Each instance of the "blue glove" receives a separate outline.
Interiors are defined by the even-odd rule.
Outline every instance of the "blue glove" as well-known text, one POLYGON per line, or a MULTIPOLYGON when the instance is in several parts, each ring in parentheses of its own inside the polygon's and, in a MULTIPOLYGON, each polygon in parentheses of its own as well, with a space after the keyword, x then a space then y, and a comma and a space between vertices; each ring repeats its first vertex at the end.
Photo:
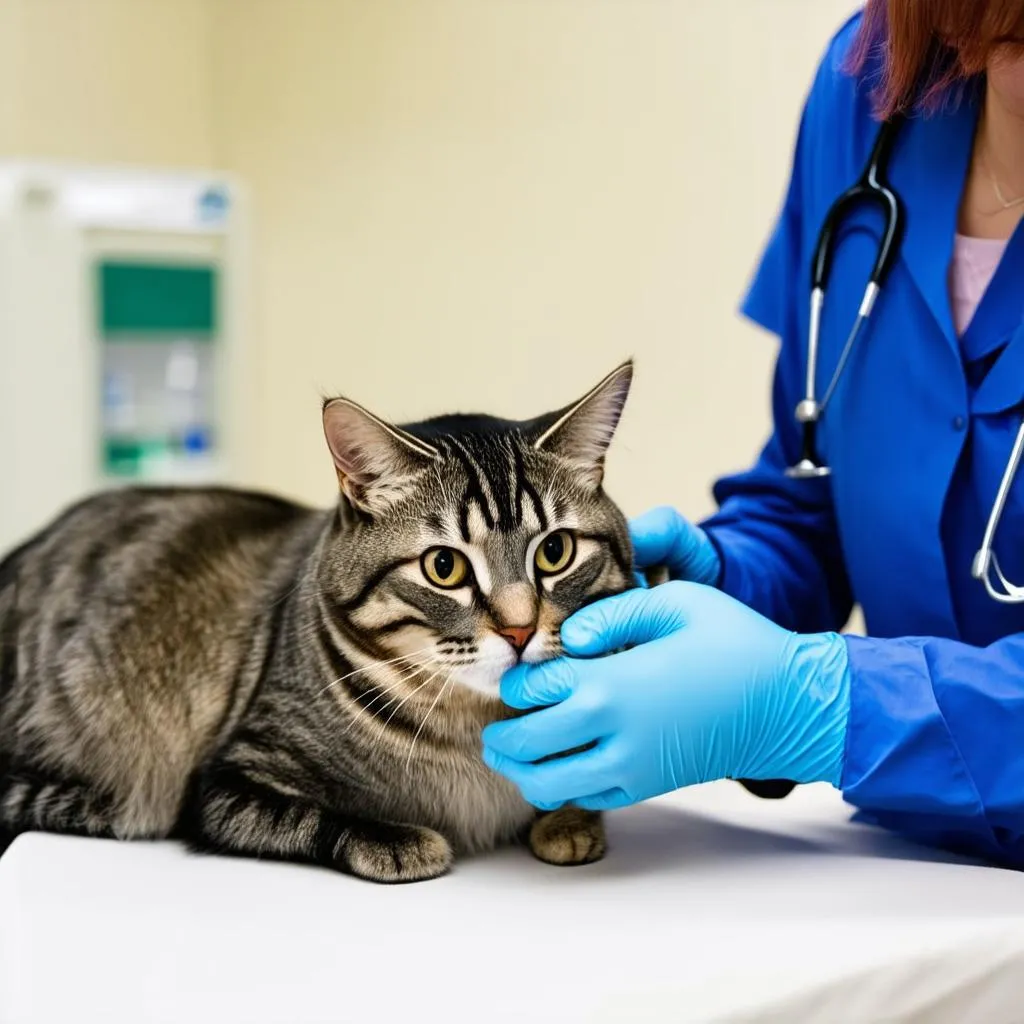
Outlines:
POLYGON ((684 580, 716 586, 721 572, 721 564, 717 550, 704 530, 690 522, 670 507, 661 507, 650 511, 631 521, 629 527, 637 568, 642 569, 664 565, 672 579, 684 580))
POLYGON ((786 631, 724 593, 702 585, 674 581, 652 589, 638 589, 598 601, 567 619, 561 630, 563 645, 572 657, 512 668, 501 680, 501 698, 517 709, 542 708, 530 714, 484 728, 484 762, 517 785, 527 801, 547 811, 568 802, 592 811, 617 808, 686 786, 721 779, 785 779, 800 783, 824 781, 838 787, 842 772, 849 706, 849 680, 845 639, 835 633, 802 635, 786 631), (532 763, 580 746, 589 749, 539 764, 532 763), (630 644, 630 649, 594 658, 630 644))

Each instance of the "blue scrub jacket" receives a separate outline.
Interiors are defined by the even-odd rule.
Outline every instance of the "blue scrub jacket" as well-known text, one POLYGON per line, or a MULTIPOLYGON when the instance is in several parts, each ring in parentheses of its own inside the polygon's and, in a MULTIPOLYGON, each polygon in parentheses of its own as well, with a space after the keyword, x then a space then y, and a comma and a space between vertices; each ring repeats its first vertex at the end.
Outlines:
MULTIPOLYGON (((935 116, 914 116, 896 141, 888 173, 906 208, 906 230, 901 253, 877 305, 868 332, 859 339, 819 429, 819 452, 832 468, 831 478, 797 482, 783 473, 801 454, 794 408, 804 392, 811 259, 820 225, 833 199, 859 176, 877 133, 866 85, 849 77, 840 66, 860 21, 857 14, 832 39, 803 108, 786 200, 741 309, 781 341, 773 383, 774 431, 753 467, 715 482, 718 511, 703 523, 723 557, 722 589, 784 626, 803 632, 843 629, 855 600, 864 612, 868 637, 848 636, 852 705, 841 790, 867 819, 922 842, 1017 868, 1024 867, 1024 607, 995 603, 969 571, 1020 420, 1024 395, 1024 227, 1018 228, 972 322, 961 339, 953 328, 947 278, 960 200, 983 90, 977 82, 935 116)), ((846 218, 839 236, 823 315, 818 394, 823 394, 860 303, 880 238, 881 216, 861 209, 846 218)), ((1011 490, 994 548, 1008 579, 1024 585, 1024 472, 1011 490)))

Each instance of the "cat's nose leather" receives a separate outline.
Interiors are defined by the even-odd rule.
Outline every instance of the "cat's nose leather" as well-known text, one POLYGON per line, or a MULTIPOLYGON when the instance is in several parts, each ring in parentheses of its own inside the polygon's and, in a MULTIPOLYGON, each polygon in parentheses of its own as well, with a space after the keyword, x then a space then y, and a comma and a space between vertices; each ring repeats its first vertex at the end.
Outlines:
POLYGON ((535 633, 535 628, 532 626, 523 626, 519 627, 503 627, 497 630, 498 634, 508 641, 520 654, 523 651, 535 633))

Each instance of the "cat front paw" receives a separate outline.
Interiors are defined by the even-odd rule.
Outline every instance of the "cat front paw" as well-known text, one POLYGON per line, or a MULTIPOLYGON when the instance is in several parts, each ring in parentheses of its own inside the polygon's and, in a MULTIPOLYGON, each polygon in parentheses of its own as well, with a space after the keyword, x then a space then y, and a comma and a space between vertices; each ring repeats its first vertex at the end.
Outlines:
POLYGON ((420 826, 382 823, 351 833, 343 839, 338 853, 343 869, 359 877, 379 883, 396 884, 428 880, 442 876, 450 870, 454 860, 452 848, 444 836, 433 830, 420 826))
POLYGON ((590 863, 600 860, 606 852, 605 831, 600 813, 567 806, 549 813, 543 813, 534 821, 529 832, 528 845, 533 855, 545 863, 562 866, 572 866, 590 863))

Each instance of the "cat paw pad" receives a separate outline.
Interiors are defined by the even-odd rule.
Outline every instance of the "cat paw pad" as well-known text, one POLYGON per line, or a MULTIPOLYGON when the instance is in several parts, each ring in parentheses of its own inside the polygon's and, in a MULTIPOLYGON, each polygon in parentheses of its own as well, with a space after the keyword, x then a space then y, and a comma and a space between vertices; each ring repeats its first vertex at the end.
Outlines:
POLYGON ((564 808, 539 817, 532 825, 529 836, 529 845, 534 856, 546 863, 565 866, 591 863, 603 858, 606 848, 604 828, 599 814, 575 808, 564 808))
POLYGON ((373 830, 375 834, 347 837, 343 844, 343 856, 348 870, 360 877, 380 883, 400 883, 420 881, 436 878, 450 870, 453 862, 453 852, 447 840, 440 834, 426 827, 398 825, 381 825, 373 830))

